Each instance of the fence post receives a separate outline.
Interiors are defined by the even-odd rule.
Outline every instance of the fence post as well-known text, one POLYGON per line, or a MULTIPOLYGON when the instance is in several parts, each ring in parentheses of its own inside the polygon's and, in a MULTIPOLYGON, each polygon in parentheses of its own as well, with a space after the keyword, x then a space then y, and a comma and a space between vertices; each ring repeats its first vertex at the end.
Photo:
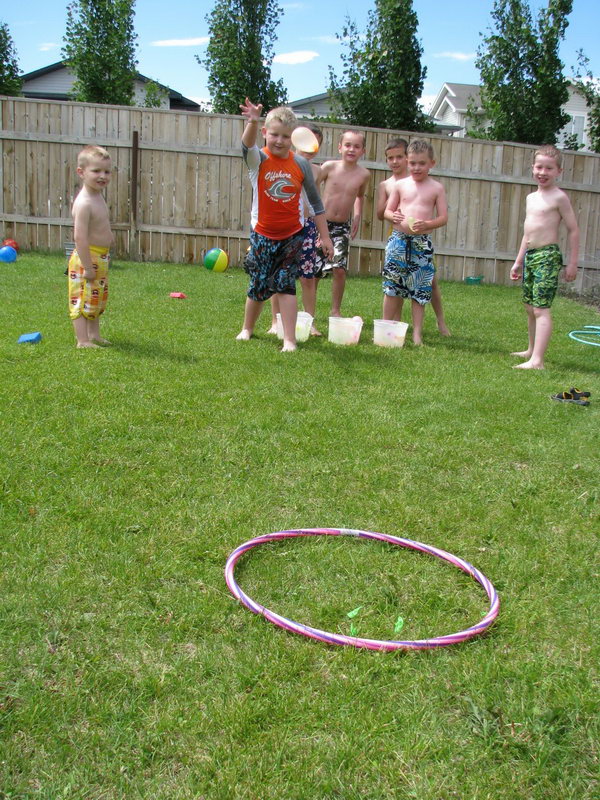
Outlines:
POLYGON ((129 257, 138 262, 140 256, 139 249, 138 208, 139 163, 139 132, 133 129, 132 137, 130 184, 131 189, 130 194, 130 252, 129 257))

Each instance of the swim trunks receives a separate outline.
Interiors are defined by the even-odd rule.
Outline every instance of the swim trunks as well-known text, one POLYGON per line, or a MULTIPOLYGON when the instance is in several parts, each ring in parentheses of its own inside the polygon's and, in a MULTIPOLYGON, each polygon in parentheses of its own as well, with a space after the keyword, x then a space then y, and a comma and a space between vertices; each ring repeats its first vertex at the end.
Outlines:
POLYGON ((314 278, 315 274, 317 247, 317 230, 315 222, 312 218, 308 218, 303 231, 303 237, 302 250, 300 256, 300 270, 299 277, 304 278, 314 278))
POLYGON ((82 316, 87 319, 97 319, 105 310, 108 297, 108 284, 109 248, 90 246, 89 248, 96 275, 92 281, 85 279, 83 265, 75 249, 69 258, 68 277, 69 317, 73 320, 82 316))
POLYGON ((324 277, 328 274, 335 268, 340 268, 347 271, 348 267, 348 260, 350 233, 350 222, 336 222, 328 221, 327 225, 334 249, 334 255, 331 261, 327 260, 321 248, 317 248, 315 272, 315 277, 324 277))
POLYGON ((563 265, 561 252, 557 243, 527 250, 525 254, 523 273, 523 302, 534 307, 543 308, 550 308, 556 294, 558 286, 558 277, 563 265))
POLYGON ((430 302, 432 282, 435 272, 433 261, 433 249, 430 237, 424 234, 418 235, 408 235, 394 231, 388 240, 383 271, 383 293, 388 296, 399 296, 413 300, 422 305, 430 302))
POLYGON ((245 259, 244 267, 250 276, 250 284, 247 295, 250 299, 263 302, 276 293, 296 295, 296 281, 300 269, 299 264, 304 238, 304 228, 298 233, 283 240, 274 240, 252 231, 250 235, 250 250, 245 259))

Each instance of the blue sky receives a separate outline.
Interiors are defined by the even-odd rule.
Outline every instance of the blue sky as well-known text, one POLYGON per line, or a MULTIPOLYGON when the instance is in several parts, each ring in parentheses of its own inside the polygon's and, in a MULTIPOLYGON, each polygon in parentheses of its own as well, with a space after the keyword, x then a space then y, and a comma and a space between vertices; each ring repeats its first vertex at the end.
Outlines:
MULTIPOLYGON (((274 79, 283 78, 290 101, 327 91, 329 64, 341 75, 340 53, 341 47, 335 36, 341 30, 345 16, 351 16, 364 31, 368 11, 375 3, 356 0, 278 0, 285 14, 277 29, 276 56, 272 71, 274 79)), ((136 0, 135 28, 138 38, 138 68, 141 73, 171 87, 192 99, 208 99, 206 72, 193 57, 205 53, 208 29, 205 18, 213 6, 212 0, 192 3, 187 0, 136 0)), ((481 33, 486 32, 491 23, 492 0, 412 0, 419 19, 418 37, 424 48, 423 62, 428 72, 424 88, 423 104, 426 109, 445 81, 461 83, 479 83, 479 76, 474 61, 481 33)), ((16 48, 20 70, 29 72, 60 60, 66 21, 66 3, 52 0, 29 0, 23 3, 12 3, 0 13, 0 21, 7 23, 16 48)), ((600 77, 600 54, 597 44, 600 16, 600 3, 596 0, 574 0, 566 37, 560 52, 567 76, 576 62, 576 53, 581 47, 588 57, 594 74, 600 77)), ((547 4, 537 0, 531 0, 530 5, 534 11, 547 4)))

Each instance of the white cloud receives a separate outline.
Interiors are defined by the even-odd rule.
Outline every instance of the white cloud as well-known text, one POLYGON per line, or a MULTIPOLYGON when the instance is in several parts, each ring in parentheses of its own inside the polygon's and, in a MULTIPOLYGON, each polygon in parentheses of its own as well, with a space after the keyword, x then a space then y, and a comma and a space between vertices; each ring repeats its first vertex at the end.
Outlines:
POLYGON ((446 51, 434 54, 434 58, 446 58, 458 61, 471 61, 476 57, 476 53, 465 53, 459 52, 446 51))
POLYGON ((273 58, 273 63, 292 65, 307 63, 320 56, 316 51, 301 50, 277 55, 273 58))
POLYGON ((182 47, 203 45, 208 43, 211 38, 207 36, 199 37, 180 39, 159 40, 151 42, 151 45, 157 47, 182 47))
POLYGON ((44 52, 55 49, 60 46, 56 43, 42 43, 39 47, 39 51, 44 52))

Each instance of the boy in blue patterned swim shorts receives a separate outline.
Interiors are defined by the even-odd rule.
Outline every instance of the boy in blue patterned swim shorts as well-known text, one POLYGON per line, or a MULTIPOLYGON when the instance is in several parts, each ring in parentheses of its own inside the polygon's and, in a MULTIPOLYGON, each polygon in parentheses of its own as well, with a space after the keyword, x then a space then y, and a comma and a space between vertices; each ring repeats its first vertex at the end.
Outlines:
POLYGON ((428 233, 447 224, 447 204, 444 187, 428 174, 435 163, 433 149, 429 142, 417 139, 410 143, 407 150, 408 177, 395 182, 384 212, 384 218, 393 223, 394 229, 387 244, 383 275, 384 306, 383 317, 387 320, 397 319, 402 298, 409 297, 412 303, 413 344, 422 345, 422 330, 425 305, 431 301, 432 283, 435 271, 433 264, 433 247, 428 233))
POLYGON ((543 369, 545 353, 551 336, 552 324, 550 309, 558 287, 559 273, 562 267, 562 256, 557 242, 561 221, 567 227, 570 258, 564 275, 567 281, 572 281, 576 278, 579 241, 579 230, 571 204, 566 194, 555 185, 562 170, 561 152, 549 144, 536 150, 532 167, 533 177, 538 186, 536 191, 528 195, 526 202, 526 216, 524 224, 524 234, 518 254, 510 273, 511 280, 518 280, 523 272, 523 298, 528 316, 529 344, 527 350, 511 353, 526 360, 515 367, 522 369, 543 369))
POLYGON ((257 145, 257 137, 263 104, 254 104, 247 98, 240 107, 246 123, 242 136, 243 157, 248 169, 252 187, 252 200, 250 250, 244 264, 250 276, 242 329, 236 338, 244 342, 251 338, 265 301, 277 293, 283 328, 283 353, 296 350, 295 330, 297 315, 296 286, 304 237, 304 212, 303 189, 314 211, 315 222, 324 250, 332 256, 333 247, 328 233, 324 210, 314 179, 310 164, 303 158, 291 153, 291 134, 298 121, 291 109, 284 107, 273 109, 267 114, 262 132, 267 144, 261 151, 257 145))

